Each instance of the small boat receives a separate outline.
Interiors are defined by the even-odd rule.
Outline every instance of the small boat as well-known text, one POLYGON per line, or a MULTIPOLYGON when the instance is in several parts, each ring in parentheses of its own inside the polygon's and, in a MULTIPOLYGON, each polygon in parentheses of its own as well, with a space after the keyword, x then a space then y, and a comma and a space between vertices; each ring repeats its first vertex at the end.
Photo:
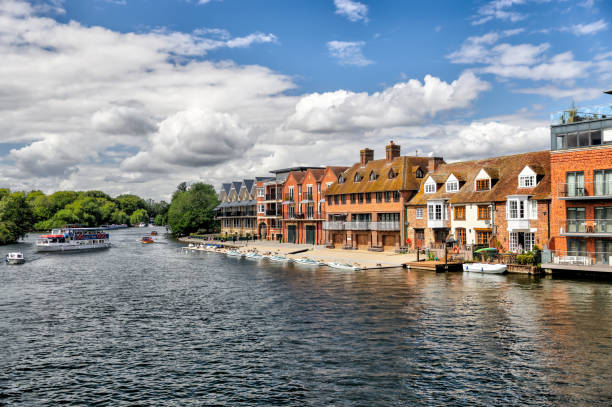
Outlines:
POLYGON ((463 265, 464 271, 469 272, 476 272, 492 274, 502 274, 506 272, 507 266, 504 264, 499 264, 477 263, 467 263, 463 265))
POLYGON ((258 260, 263 258, 264 257, 260 254, 251 252, 246 254, 245 253, 245 258, 250 259, 258 260))
POLYGON ((357 271, 361 270, 361 267, 352 265, 353 264, 347 263, 329 262, 331 263, 327 263, 328 266, 333 268, 347 270, 357 271))
POLYGON ((151 237, 147 236, 143 236, 141 240, 141 243, 145 244, 149 244, 154 243, 154 241, 151 237))
POLYGON ((230 250, 225 253, 229 256, 238 257, 242 257, 243 255, 244 254, 239 251, 235 250, 230 250))
POLYGON ((147 226, 144 222, 140 222, 142 223, 139 223, 138 227, 141 228, 143 228, 147 226))
POLYGON ((10 265, 17 264, 21 264, 25 263, 25 259, 22 252, 12 252, 8 253, 5 259, 5 262, 10 265))
POLYGON ((295 259, 294 262, 298 264, 312 266, 321 266, 326 264, 324 263, 322 263, 312 259, 306 258, 302 258, 300 259, 295 259))
POLYGON ((151 234, 151 236, 157 236, 158 234, 158 232, 157 231, 153 231, 149 234, 151 234))
POLYGON ((289 262, 294 261, 291 259, 283 256, 276 255, 268 257, 270 261, 279 262, 289 262))

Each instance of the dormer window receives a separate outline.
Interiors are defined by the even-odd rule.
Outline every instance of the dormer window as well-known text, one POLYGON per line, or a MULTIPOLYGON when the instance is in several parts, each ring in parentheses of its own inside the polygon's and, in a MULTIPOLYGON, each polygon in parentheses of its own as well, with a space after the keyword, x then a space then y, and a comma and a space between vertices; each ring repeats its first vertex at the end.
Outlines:
POLYGON ((418 168, 415 173, 415 177, 421 179, 419 178, 423 178, 424 174, 422 170, 420 169, 422 168, 418 168))
POLYGON ((490 188, 490 179, 479 179, 477 180, 476 181, 476 190, 479 191, 489 190, 490 188))
POLYGON ((425 193, 435 193, 436 191, 436 184, 434 183, 426 183, 425 186, 425 193))
POLYGON ((361 177, 359 173, 355 173, 354 180, 355 184, 356 183, 360 182, 362 178, 361 177))
POLYGON ((343 176, 341 174, 338 178, 338 184, 343 184, 345 180, 343 176))
POLYGON ((457 192, 459 188, 459 182, 456 180, 450 180, 446 182, 446 192, 457 192))
POLYGON ((535 186, 536 182, 535 176, 520 176, 519 179, 519 188, 530 188, 535 186))
POLYGON ((388 173, 388 178, 390 179, 394 179, 396 177, 396 173, 392 170, 394 169, 390 169, 388 173))
POLYGON ((373 171, 372 170, 369 176, 369 181, 374 181, 378 178, 377 177, 376 173, 373 171))

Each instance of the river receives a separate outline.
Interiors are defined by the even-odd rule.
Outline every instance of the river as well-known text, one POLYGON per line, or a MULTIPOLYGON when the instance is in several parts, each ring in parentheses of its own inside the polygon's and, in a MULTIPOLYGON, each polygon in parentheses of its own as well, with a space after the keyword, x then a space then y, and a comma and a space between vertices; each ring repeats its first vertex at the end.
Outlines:
POLYGON ((160 235, 157 244, 143 245, 137 240, 149 228, 111 231, 114 247, 105 251, 69 254, 35 254, 30 235, 23 244, 2 247, 5 251, 22 250, 29 261, 21 266, 0 266, 0 405, 255 405, 483 405, 563 405, 606 406, 612 404, 612 285, 608 282, 555 279, 514 275, 500 276, 401 270, 349 272, 229 258, 218 253, 180 254, 180 243, 160 235))

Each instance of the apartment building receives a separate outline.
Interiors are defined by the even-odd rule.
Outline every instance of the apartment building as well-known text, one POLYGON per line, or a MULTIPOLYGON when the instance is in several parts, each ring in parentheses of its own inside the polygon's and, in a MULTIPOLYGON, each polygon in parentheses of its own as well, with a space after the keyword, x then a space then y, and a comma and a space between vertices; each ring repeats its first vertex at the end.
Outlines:
POLYGON ((396 250, 404 246, 406 237, 405 216, 405 205, 419 189, 420 181, 424 176, 430 159, 423 157, 400 156, 400 146, 391 142, 386 147, 386 155, 384 159, 374 160, 374 151, 368 148, 360 150, 360 161, 338 175, 334 182, 325 191, 326 203, 326 219, 323 223, 326 243, 335 247, 376 250, 396 250))
POLYGON ((597 106, 590 108, 574 109, 553 114, 551 129, 551 151, 552 215, 555 220, 553 229, 554 241, 553 245, 554 251, 552 260, 555 268, 590 269, 600 268, 609 271, 612 263, 612 106, 597 106))
POLYGON ((548 246, 550 235, 550 163, 548 151, 529 153, 447 164, 440 160, 431 162, 419 191, 407 205, 408 235, 411 247, 439 247, 452 234, 460 245, 486 245, 516 252, 532 250, 533 245, 548 246))
POLYGON ((256 211, 256 198, 255 179, 243 179, 245 180, 222 184, 219 194, 220 205, 215 208, 216 218, 221 222, 221 235, 226 236, 251 236, 257 234, 256 223, 257 218, 256 211))

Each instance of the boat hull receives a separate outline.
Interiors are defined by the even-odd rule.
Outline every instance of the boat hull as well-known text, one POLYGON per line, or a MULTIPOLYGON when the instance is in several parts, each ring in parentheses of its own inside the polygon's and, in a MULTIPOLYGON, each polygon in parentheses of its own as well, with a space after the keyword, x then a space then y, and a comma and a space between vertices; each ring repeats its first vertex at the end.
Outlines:
POLYGON ((6 262, 7 264, 12 265, 16 265, 23 264, 25 263, 25 259, 7 259, 6 262))
POLYGON ((87 244, 36 244, 36 252, 71 252, 93 250, 97 250, 106 249, 111 247, 110 241, 105 243, 87 244))
POLYGON ((463 264, 464 271, 491 274, 502 274, 506 272, 507 266, 503 264, 496 264, 474 263, 469 264, 463 264))

